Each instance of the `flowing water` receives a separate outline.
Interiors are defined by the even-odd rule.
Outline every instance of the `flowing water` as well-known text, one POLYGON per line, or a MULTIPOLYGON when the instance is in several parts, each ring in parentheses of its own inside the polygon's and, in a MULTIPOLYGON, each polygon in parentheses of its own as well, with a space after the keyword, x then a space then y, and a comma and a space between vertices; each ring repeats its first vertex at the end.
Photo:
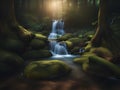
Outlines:
POLYGON ((56 55, 68 55, 68 53, 67 48, 65 42, 62 41, 60 42, 57 41, 57 38, 60 37, 65 34, 63 27, 64 29, 64 22, 61 20, 54 20, 52 24, 52 30, 48 37, 48 39, 50 42, 50 49, 51 53, 55 56, 56 55))

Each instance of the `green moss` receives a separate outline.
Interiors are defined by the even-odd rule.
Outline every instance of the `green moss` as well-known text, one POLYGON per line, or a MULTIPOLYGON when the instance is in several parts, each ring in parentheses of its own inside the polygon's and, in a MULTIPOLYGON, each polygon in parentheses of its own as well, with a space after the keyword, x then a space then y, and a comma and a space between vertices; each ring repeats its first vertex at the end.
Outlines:
POLYGON ((80 58, 76 58, 75 57, 74 62, 78 64, 82 64, 86 62, 88 62, 88 57, 82 57, 80 58))
POLYGON ((89 68, 89 63, 88 62, 84 62, 82 65, 82 70, 86 72, 89 68))
POLYGON ((65 41, 66 44, 68 48, 72 48, 73 46, 72 42, 68 41, 65 41))
POLYGON ((30 50, 32 51, 28 51, 23 54, 23 58, 26 59, 36 59, 50 57, 51 55, 51 54, 49 50, 30 50))
POLYGON ((70 70, 71 71, 70 67, 68 67, 68 65, 63 62, 59 60, 51 60, 53 61, 48 60, 50 61, 46 60, 44 61, 34 61, 27 65, 24 71, 24 75, 28 78, 35 79, 46 79, 62 77, 65 75, 69 74, 70 70))
POLYGON ((57 40, 61 40, 59 41, 65 41, 74 36, 70 33, 68 33, 64 35, 57 40))
POLYGON ((86 47, 85 48, 85 52, 89 52, 92 47, 91 43, 88 43, 86 47))
POLYGON ((80 47, 76 47, 78 46, 74 47, 71 51, 72 54, 79 54, 79 51, 80 47))
MULTIPOLYGON (((94 68, 98 68, 97 71, 99 71, 102 67, 104 69, 104 72, 111 72, 108 74, 112 75, 111 74, 119 78, 120 78, 120 67, 110 62, 103 58, 96 56, 91 56, 89 57, 89 61, 92 65, 92 62, 95 66, 94 67, 94 68), (96 64, 97 65, 95 65, 95 64, 96 64), (107 70, 106 71, 106 69, 107 69, 107 70)), ((103 73, 103 71, 101 72, 98 73, 103 73)))
POLYGON ((88 35, 87 38, 88 42, 89 41, 92 39, 93 35, 88 35))
POLYGON ((106 48, 102 47, 97 47, 99 48, 93 48, 89 51, 93 53, 94 53, 98 56, 105 58, 108 60, 110 60, 113 56, 111 52, 109 52, 111 51, 106 48))
POLYGON ((44 44, 46 43, 42 40, 37 39, 33 39, 30 44, 30 46, 34 49, 42 49, 48 44, 44 44))
POLYGON ((41 34, 37 33, 36 35, 35 33, 35 38, 38 39, 43 40, 47 40, 47 37, 41 34))
POLYGON ((73 43, 73 45, 77 45, 80 44, 81 39, 77 38, 71 38, 67 41, 69 41, 73 43))

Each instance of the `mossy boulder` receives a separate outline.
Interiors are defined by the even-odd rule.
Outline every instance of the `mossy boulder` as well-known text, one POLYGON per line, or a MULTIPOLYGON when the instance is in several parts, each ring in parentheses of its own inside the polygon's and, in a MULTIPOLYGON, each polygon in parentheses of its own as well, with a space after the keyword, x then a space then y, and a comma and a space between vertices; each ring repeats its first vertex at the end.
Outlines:
POLYGON ((39 33, 36 33, 35 35, 35 39, 46 40, 47 40, 47 37, 39 33))
POLYGON ((70 33, 66 33, 66 34, 59 38, 57 39, 60 41, 65 41, 74 36, 70 33))
POLYGON ((25 69, 24 71, 24 75, 28 78, 33 79, 51 79, 58 78, 68 75, 70 73, 71 69, 69 66, 62 61, 58 60, 51 60, 53 61, 49 60, 45 60, 43 61, 34 61, 28 64, 25 69))
POLYGON ((65 41, 65 42, 67 46, 67 48, 72 48, 73 46, 72 42, 70 41, 65 41))
POLYGON ((52 56, 51 52, 48 50, 30 50, 32 51, 28 51, 23 54, 23 58, 26 59, 33 59, 46 58, 52 56))
POLYGON ((89 52, 91 50, 92 46, 93 45, 89 42, 88 42, 85 48, 85 52, 89 52))
POLYGON ((74 47, 71 51, 72 54, 79 54, 80 47, 76 47, 78 46, 74 47))
POLYGON ((6 50, 14 52, 19 52, 19 53, 24 51, 24 47, 25 49, 23 42, 19 40, 15 39, 6 39, 4 40, 3 38, 1 45, 0 43, 0 47, 6 50))
POLYGON ((78 64, 82 64, 86 62, 88 62, 88 58, 86 57, 83 57, 79 58, 75 58, 73 61, 73 62, 78 64))
POLYGON ((91 34, 87 36, 87 40, 89 41, 93 38, 93 34, 92 36, 91 34))
POLYGON ((79 45, 81 40, 80 38, 72 38, 68 39, 68 41, 72 42, 73 45, 79 45))
POLYGON ((20 66, 23 66, 24 62, 24 61, 21 57, 16 54, 6 51, 0 50, 0 70, 1 76, 3 73, 3 76, 5 72, 5 74, 8 73, 14 72, 22 67, 20 66))
POLYGON ((33 39, 30 44, 30 47, 32 47, 32 49, 42 49, 46 46, 48 45, 42 40, 37 39, 33 39))
POLYGON ((93 48, 89 51, 96 54, 97 56, 105 58, 108 60, 111 60, 113 56, 110 50, 106 48, 102 47, 97 47, 99 48, 93 48))
POLYGON ((107 78, 109 76, 114 76, 118 78, 120 78, 120 67, 103 58, 96 56, 90 56, 89 59, 89 70, 94 71, 92 72, 99 74, 97 75, 101 75, 106 76, 107 74, 107 78))

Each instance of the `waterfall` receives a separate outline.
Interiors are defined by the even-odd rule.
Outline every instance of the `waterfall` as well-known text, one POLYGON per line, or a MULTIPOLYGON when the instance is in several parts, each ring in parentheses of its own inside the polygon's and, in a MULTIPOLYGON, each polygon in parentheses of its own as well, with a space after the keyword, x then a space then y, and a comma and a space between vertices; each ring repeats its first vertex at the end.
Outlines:
POLYGON ((53 55, 68 55, 67 47, 66 46, 65 42, 61 41, 63 42, 57 42, 57 37, 60 37, 65 34, 63 27, 64 29, 64 22, 61 20, 54 20, 52 24, 52 30, 48 37, 48 39, 50 42, 50 49, 53 55))

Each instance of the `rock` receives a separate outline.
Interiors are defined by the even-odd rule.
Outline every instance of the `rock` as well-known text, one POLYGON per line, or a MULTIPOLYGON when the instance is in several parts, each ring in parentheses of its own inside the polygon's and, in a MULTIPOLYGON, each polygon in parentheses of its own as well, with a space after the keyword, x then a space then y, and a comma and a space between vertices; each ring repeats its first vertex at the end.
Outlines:
POLYGON ((82 64, 86 62, 88 62, 88 58, 86 57, 83 57, 79 58, 75 58, 73 61, 73 62, 78 64, 82 64))
POLYGON ((47 37, 41 34, 37 33, 35 35, 35 39, 46 40, 47 40, 47 37))
POLYGON ((19 41, 21 40, 11 39, 5 39, 5 41, 4 39, 0 45, 0 47, 6 50, 19 53, 23 52, 25 47, 24 46, 23 42, 19 41))
POLYGON ((34 61, 28 64, 25 69, 24 71, 24 75, 28 78, 33 79, 51 79, 58 78, 68 75, 70 73, 71 69, 69 66, 62 61, 58 60, 46 60, 42 61, 34 61))
POLYGON ((59 41, 65 41, 74 36, 70 33, 68 33, 64 35, 57 40, 61 40, 59 41))
POLYGON ((97 47, 99 48, 93 48, 89 51, 95 54, 100 57, 106 58, 107 60, 111 60, 113 56, 111 52, 111 51, 106 48, 102 47, 97 47))
POLYGON ((35 39, 33 39, 30 44, 30 47, 32 47, 32 49, 42 49, 46 46, 48 45, 46 44, 45 43, 43 40, 35 39))
POLYGON ((72 48, 73 47, 72 42, 68 41, 65 41, 65 42, 67 46, 67 48, 72 48))
POLYGON ((85 52, 89 52, 92 47, 92 44, 89 42, 85 48, 85 52))
POLYGON ((114 76, 118 78, 120 78, 120 67, 110 62, 103 58, 96 56, 90 56, 89 59, 90 66, 89 64, 90 68, 90 70, 94 70, 92 71, 96 72, 100 71, 99 72, 98 74, 103 74, 107 73, 108 76, 106 77, 110 76, 114 76))
POLYGON ((81 39, 77 38, 70 38, 68 41, 72 42, 73 46, 74 44, 75 46, 80 44, 81 39))
POLYGON ((75 61, 73 62, 79 64, 88 63, 89 61, 88 57, 89 58, 91 56, 95 56, 95 54, 91 53, 84 53, 80 58, 76 58, 72 61, 75 61))
POLYGON ((32 51, 28 51, 23 54, 23 58, 26 59, 33 59, 46 58, 52 56, 51 52, 48 50, 30 50, 32 51))
POLYGON ((78 46, 74 47, 71 51, 72 54, 79 54, 80 47, 76 47, 78 46))
POLYGON ((9 72, 7 73, 15 72, 22 67, 20 66, 23 66, 24 62, 24 61, 21 57, 16 54, 6 51, 0 50, 0 73, 4 75, 4 73, 5 73, 9 72))

